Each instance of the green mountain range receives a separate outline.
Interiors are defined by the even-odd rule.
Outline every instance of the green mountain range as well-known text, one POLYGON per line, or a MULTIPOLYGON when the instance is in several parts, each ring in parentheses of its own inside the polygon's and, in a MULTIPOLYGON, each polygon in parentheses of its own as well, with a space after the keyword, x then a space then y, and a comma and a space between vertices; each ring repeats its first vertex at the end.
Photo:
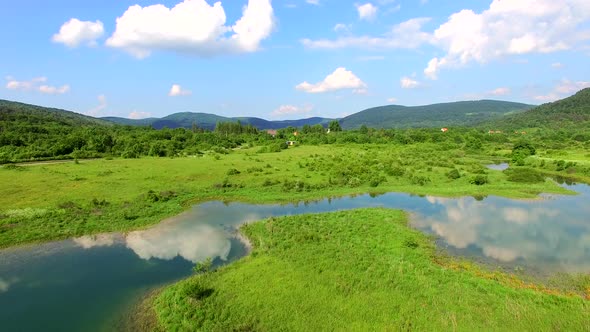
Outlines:
POLYGON ((534 105, 502 101, 488 100, 466 101, 407 107, 398 105, 393 105, 370 108, 346 117, 340 120, 341 126, 345 129, 355 129, 363 125, 374 128, 413 128, 463 126, 474 126, 489 120, 501 118, 510 114, 522 112, 531 109, 534 105))
POLYGON ((172 128, 192 128, 194 124, 199 128, 210 130, 214 129, 217 123, 222 122, 235 122, 239 121, 245 125, 249 124, 259 129, 276 129, 285 128, 290 126, 295 127, 301 127, 305 125, 313 126, 317 124, 326 125, 333 119, 315 117, 304 119, 294 120, 271 121, 253 117, 234 117, 230 118, 206 113, 200 113, 183 112, 172 114, 162 118, 152 118, 136 120, 116 117, 106 117, 101 119, 124 125, 145 126, 151 126, 156 129, 160 129, 165 127, 172 128))
MULTIPOLYGON (((510 129, 538 127, 551 127, 555 128, 572 127, 590 127, 590 88, 586 88, 568 98, 536 107, 526 104, 493 100, 465 101, 408 107, 397 105, 393 105, 370 108, 338 120, 344 129, 355 129, 363 125, 374 128, 402 128, 472 126, 496 129, 510 129)), ((271 121, 254 117, 225 117, 212 114, 185 112, 172 114, 162 118, 150 118, 137 120, 115 117, 95 118, 64 110, 38 106, 4 100, 0 100, 0 129, 12 123, 27 124, 33 131, 37 127, 68 126, 112 126, 116 124, 136 126, 150 126, 156 129, 167 128, 191 128, 195 126, 203 129, 212 130, 218 122, 240 122, 245 125, 249 124, 259 129, 278 129, 291 126, 296 127, 319 124, 325 126, 334 119, 317 117, 295 120, 271 121)))

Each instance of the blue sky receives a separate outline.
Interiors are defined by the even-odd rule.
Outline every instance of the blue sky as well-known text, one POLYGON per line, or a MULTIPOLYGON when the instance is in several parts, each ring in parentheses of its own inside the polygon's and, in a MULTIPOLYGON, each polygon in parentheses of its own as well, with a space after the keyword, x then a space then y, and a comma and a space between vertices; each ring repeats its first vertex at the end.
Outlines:
POLYGON ((294 119, 314 116, 341 117, 370 107, 390 104, 417 105, 460 100, 497 99, 539 104, 568 96, 590 85, 590 0, 489 0, 485 1, 441 0, 383 0, 361 1, 325 0, 236 0, 217 2, 201 0, 169 1, 158 0, 114 1, 95 0, 7 1, 2 4, 3 18, 0 22, 0 37, 4 46, 0 54, 0 98, 66 109, 93 116, 158 117, 184 111, 213 113, 225 116, 255 116, 268 119, 294 119))

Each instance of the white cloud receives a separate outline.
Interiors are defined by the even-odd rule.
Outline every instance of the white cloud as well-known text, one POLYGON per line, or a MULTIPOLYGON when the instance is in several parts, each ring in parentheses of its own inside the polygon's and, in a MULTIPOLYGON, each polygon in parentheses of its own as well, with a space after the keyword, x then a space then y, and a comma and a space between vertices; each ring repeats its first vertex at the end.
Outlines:
POLYGON ((409 77, 402 77, 400 80, 400 86, 405 89, 412 89, 417 88, 421 86, 421 83, 409 77))
POLYGON ((429 41, 430 37, 428 33, 422 31, 422 26, 430 20, 429 18, 415 18, 403 22, 392 27, 390 31, 382 36, 378 37, 366 36, 350 36, 340 37, 334 40, 324 39, 316 40, 306 39, 300 40, 305 47, 312 48, 323 48, 327 49, 348 48, 352 47, 366 49, 366 48, 381 49, 393 48, 408 49, 413 49, 418 47, 429 41))
POLYGON ((396 103, 398 101, 397 98, 391 97, 393 98, 388 98, 387 101, 389 103, 396 103))
POLYGON ((99 95, 97 98, 99 102, 99 105, 89 110, 86 114, 91 116, 95 116, 99 115, 101 111, 107 107, 107 103, 106 96, 104 95, 99 95))
POLYGON ((306 105, 299 107, 300 106, 290 105, 282 105, 276 109, 272 111, 271 116, 276 117, 288 116, 295 115, 306 115, 312 112, 314 106, 310 105, 306 105))
POLYGON ((193 93, 189 90, 186 90, 181 87, 181 86, 177 84, 173 84, 168 94, 170 96, 185 96, 190 95, 193 93))
POLYGON ((542 102, 550 102, 567 97, 573 94, 582 89, 590 87, 590 82, 586 81, 576 81, 576 82, 565 79, 563 79, 554 87, 552 91, 547 94, 543 95, 539 95, 533 96, 533 99, 542 102))
POLYGON ((320 3, 320 1, 318 0, 306 0, 306 3, 314 5, 319 5, 320 3))
POLYGON ((563 68, 564 65, 562 63, 558 62, 554 63, 553 64, 552 62, 551 67, 554 68, 558 69, 563 68))
POLYGON ((586 81, 579 81, 575 82, 565 79, 564 79, 556 86, 555 90, 558 94, 565 95, 569 95, 573 94, 582 89, 590 87, 590 82, 586 81))
POLYGON ((333 73, 329 75, 322 81, 315 84, 311 84, 307 82, 304 82, 296 86, 296 89, 302 91, 309 93, 320 93, 345 89, 353 89, 357 92, 367 88, 367 85, 359 78, 350 71, 343 67, 338 67, 333 73))
POLYGON ((502 96, 507 95, 511 93, 511 91, 509 88, 505 87, 499 87, 501 88, 497 88, 489 92, 490 95, 498 96, 502 96))
POLYGON ((144 7, 137 5, 129 7, 125 13, 117 19, 116 30, 106 43, 110 47, 120 48, 138 58, 144 58, 148 56, 154 51, 171 51, 202 56, 211 56, 230 53, 243 53, 257 51, 262 40, 269 37, 274 27, 275 22, 271 0, 249 0, 243 11, 242 17, 232 26, 225 25, 227 17, 220 1, 211 6, 204 0, 186 0, 169 9, 161 4, 144 7))
POLYGON ((351 28, 351 25, 347 25, 342 23, 339 23, 335 25, 333 29, 336 32, 349 32, 351 28))
POLYGON ((128 116, 128 118, 133 119, 142 119, 151 117, 151 113, 147 112, 137 111, 132 111, 128 116))
POLYGON ((569 49, 581 41, 589 37, 582 32, 578 31, 577 27, 590 19, 590 3, 586 0, 566 0, 562 1, 544 0, 526 0, 516 1, 494 0, 488 9, 479 14, 469 10, 465 10, 452 14, 446 23, 442 24, 433 34, 432 43, 445 51, 446 55, 440 58, 433 58, 424 71, 425 75, 432 79, 436 79, 438 71, 444 67, 457 67, 472 62, 485 63, 503 56, 534 53, 546 53, 569 49))
POLYGON ((360 5, 356 5, 360 21, 361 20, 366 20, 371 21, 375 19, 377 14, 378 8, 372 4, 370 3, 365 3, 367 4, 360 5))
POLYGON ((60 87, 51 86, 47 85, 40 85, 38 89, 40 93, 51 94, 64 94, 70 91, 70 86, 68 85, 64 85, 60 87))
POLYGON ((102 22, 98 20, 96 22, 86 21, 81 21, 75 18, 72 18, 61 26, 59 33, 53 35, 52 40, 53 42, 65 44, 67 46, 73 48, 77 47, 84 43, 89 46, 96 46, 96 40, 104 35, 104 27, 102 22))
POLYGON ((44 84, 48 79, 45 77, 40 77, 34 78, 28 81, 17 81, 11 77, 7 77, 7 81, 6 88, 11 90, 30 91, 35 91, 46 94, 64 94, 70 91, 70 86, 66 84, 60 87, 52 86, 44 84))

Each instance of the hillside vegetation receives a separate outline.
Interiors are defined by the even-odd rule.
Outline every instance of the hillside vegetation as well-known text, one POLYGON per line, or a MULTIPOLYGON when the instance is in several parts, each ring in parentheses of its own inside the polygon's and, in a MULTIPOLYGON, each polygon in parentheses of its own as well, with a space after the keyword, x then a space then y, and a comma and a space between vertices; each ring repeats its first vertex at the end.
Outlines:
MULTIPOLYGON (((544 104, 522 113, 510 115, 500 120, 490 122, 489 126, 497 128, 523 129, 526 128, 549 128, 558 130, 567 129, 579 130, 583 129, 587 130, 590 129, 590 88, 586 88, 567 98, 550 103, 544 104)), ((590 139, 589 135, 586 139, 590 139)))
POLYGON ((384 106, 372 108, 362 111, 346 117, 339 121, 344 129, 354 129, 363 126, 375 128, 421 128, 463 126, 471 126, 476 125, 488 120, 505 116, 510 113, 521 112, 534 107, 531 105, 503 101, 485 100, 479 101, 466 101, 418 106, 409 107, 396 105, 384 106))

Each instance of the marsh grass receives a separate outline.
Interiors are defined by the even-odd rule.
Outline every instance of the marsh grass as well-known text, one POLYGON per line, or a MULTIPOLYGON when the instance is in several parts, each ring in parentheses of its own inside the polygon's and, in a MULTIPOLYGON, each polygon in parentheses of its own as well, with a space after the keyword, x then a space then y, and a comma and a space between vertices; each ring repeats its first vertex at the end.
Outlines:
POLYGON ((400 211, 376 208, 345 211, 331 213, 273 218, 243 226, 242 231, 254 245, 251 255, 215 271, 191 277, 165 289, 154 299, 154 307, 160 329, 174 331, 288 330, 293 331, 362 330, 474 331, 489 330, 524 331, 549 330, 586 331, 590 320, 590 303, 577 296, 566 296, 508 282, 495 273, 486 274, 478 269, 437 263, 433 240, 421 233, 408 227, 405 214, 400 211))
POLYGON ((551 181, 524 185, 507 180, 507 175, 501 172, 485 170, 481 162, 483 155, 470 155, 461 150, 438 151, 435 144, 424 143, 408 146, 351 144, 323 146, 303 146, 283 150, 279 153, 257 153, 255 148, 224 151, 223 155, 213 152, 198 158, 177 158, 103 159, 22 167, 4 166, 0 171, 0 220, 0 248, 18 244, 53 240, 88 234, 116 231, 127 231, 149 226, 165 218, 179 213, 194 203, 207 200, 246 201, 254 203, 295 202, 369 192, 404 192, 422 195, 449 196, 477 196, 496 195, 521 198, 535 198, 540 192, 569 193, 551 181), (10 214, 6 211, 28 209, 43 209, 45 214, 32 218, 10 214), (484 185, 472 185, 469 180, 479 175, 486 176, 489 181, 484 185), (460 178, 449 178, 448 173, 455 170, 461 174, 460 178), (93 200, 109 203, 97 207, 93 200))

